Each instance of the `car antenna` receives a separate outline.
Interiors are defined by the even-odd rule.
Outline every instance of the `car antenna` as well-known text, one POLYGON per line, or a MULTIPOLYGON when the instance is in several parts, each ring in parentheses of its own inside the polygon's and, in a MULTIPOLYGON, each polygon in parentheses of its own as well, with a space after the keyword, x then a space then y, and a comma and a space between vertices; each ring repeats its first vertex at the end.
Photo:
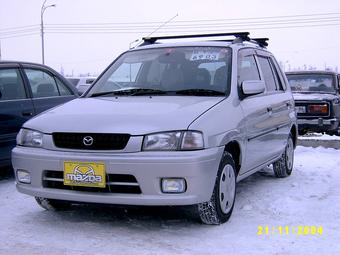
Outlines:
MULTIPOLYGON (((178 12, 177 14, 165 22, 163 23, 154 30, 149 34, 145 37, 149 37, 156 32, 161 28, 172 21, 173 20, 178 16, 178 12)), ((133 47, 130 46, 134 43, 136 43, 140 41, 140 39, 137 39, 135 40, 131 42, 130 41, 129 48, 130 49, 135 48, 137 45, 133 47)))

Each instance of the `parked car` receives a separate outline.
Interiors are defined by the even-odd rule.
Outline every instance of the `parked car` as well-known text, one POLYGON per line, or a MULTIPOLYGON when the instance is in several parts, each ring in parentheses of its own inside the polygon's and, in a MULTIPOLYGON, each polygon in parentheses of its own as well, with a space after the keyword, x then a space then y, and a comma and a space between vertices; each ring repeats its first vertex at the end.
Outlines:
POLYGON ((297 136, 297 128, 293 97, 284 74, 280 69, 274 57, 265 47, 266 39, 250 39, 247 32, 242 33, 144 38, 144 43, 138 48, 129 50, 116 59, 101 75, 93 86, 80 98, 53 109, 25 123, 18 136, 18 144, 13 150, 13 165, 15 170, 18 191, 36 197, 36 201, 46 209, 58 209, 66 207, 75 202, 101 203, 131 205, 160 205, 164 206, 193 205, 205 224, 219 224, 228 221, 234 207, 236 183, 272 163, 276 177, 285 177, 291 175, 297 136), (176 42, 159 43, 157 41, 186 38, 199 38, 208 36, 235 36, 232 41, 176 42))
POLYGON ((16 143, 16 136, 24 122, 36 115, 50 108, 75 98, 77 93, 75 89, 60 74, 48 67, 38 64, 10 61, 0 61, 0 165, 9 165, 11 151, 16 143))
POLYGON ((67 80, 71 82, 77 89, 80 95, 84 93, 92 84, 96 79, 96 77, 92 77, 88 76, 90 77, 67 77, 67 80))
POLYGON ((304 134, 309 131, 316 132, 325 132, 332 135, 339 135, 340 133, 339 127, 340 115, 340 96, 339 83, 340 77, 337 73, 329 71, 298 71, 296 72, 287 72, 287 77, 291 87, 295 101, 295 105, 298 119, 298 129, 300 134, 304 134))

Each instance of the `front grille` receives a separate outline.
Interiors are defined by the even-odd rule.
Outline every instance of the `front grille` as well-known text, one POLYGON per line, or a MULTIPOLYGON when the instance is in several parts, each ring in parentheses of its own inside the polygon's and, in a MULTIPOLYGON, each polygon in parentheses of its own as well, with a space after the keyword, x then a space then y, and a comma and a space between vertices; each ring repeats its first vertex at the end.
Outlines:
POLYGON ((130 138, 130 134, 105 134, 95 133, 97 134, 91 133, 52 133, 54 143, 56 147, 61 148, 72 149, 95 150, 123 150, 126 146, 130 138))
POLYGON ((297 116, 300 117, 305 118, 309 118, 322 117, 326 118, 330 116, 330 113, 331 111, 329 102, 325 102, 315 101, 317 102, 309 101, 295 101, 295 106, 298 107, 303 107, 305 108, 305 112, 297 112, 297 116), (313 112, 309 112, 309 105, 327 105, 327 109, 328 109, 327 113, 313 112))
POLYGON ((43 188, 49 188, 66 190, 85 191, 89 192, 106 193, 114 193, 137 194, 141 194, 141 190, 139 185, 136 179, 133 175, 121 174, 106 174, 106 187, 104 188, 89 187, 75 186, 64 185, 63 180, 63 171, 56 171, 46 170, 43 174, 43 188))

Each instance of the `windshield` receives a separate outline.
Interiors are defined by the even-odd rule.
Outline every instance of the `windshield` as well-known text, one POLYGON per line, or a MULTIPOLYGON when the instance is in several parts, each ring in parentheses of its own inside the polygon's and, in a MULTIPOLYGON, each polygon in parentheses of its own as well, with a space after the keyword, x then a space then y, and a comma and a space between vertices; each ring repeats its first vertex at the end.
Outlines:
POLYGON ((231 55, 231 50, 227 48, 217 47, 173 47, 169 48, 148 49, 129 52, 122 55, 106 72, 96 83, 87 96, 139 95, 144 94, 152 94, 167 95, 171 94, 178 95, 183 95, 187 93, 175 93, 188 91, 193 95, 225 95, 229 91, 229 86, 231 55), (201 92, 210 92, 205 94, 201 92))
POLYGON ((335 85, 334 87, 335 81, 333 75, 329 74, 288 74, 287 77, 290 85, 293 92, 312 92, 331 93, 335 93, 335 85))

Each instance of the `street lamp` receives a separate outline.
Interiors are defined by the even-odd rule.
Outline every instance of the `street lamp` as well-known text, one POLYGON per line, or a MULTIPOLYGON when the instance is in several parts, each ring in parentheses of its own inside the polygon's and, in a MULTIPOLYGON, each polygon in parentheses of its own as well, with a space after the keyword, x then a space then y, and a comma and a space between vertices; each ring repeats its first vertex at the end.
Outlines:
POLYGON ((44 29, 43 16, 46 9, 50 7, 55 7, 56 5, 54 4, 45 6, 45 4, 47 0, 45 0, 43 3, 42 7, 41 8, 41 36, 42 52, 42 64, 46 63, 45 62, 44 57, 44 29))

